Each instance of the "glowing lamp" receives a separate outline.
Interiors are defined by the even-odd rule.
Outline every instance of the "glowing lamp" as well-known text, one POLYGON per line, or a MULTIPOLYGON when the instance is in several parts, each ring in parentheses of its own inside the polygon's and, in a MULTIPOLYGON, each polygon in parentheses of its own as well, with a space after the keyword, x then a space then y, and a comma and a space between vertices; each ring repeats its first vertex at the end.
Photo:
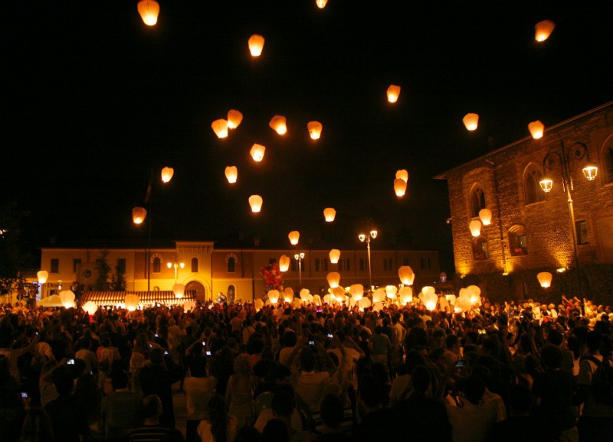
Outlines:
POLYGON ((338 272, 331 272, 327 274, 327 280, 329 284, 330 288, 334 289, 338 287, 340 282, 341 276, 338 272))
POLYGON ((239 111, 234 109, 230 109, 227 114, 227 125, 228 129, 235 129, 239 126, 242 121, 243 117, 243 114, 239 111))
POLYGON ((487 226, 491 224, 492 214, 491 210, 486 208, 479 210, 479 217, 481 221, 484 226, 487 226))
POLYGON ((479 237, 481 232, 481 227, 482 225, 480 220, 476 219, 472 220, 469 224, 469 229, 473 237, 479 237))
POLYGON ((279 269, 281 272, 285 272, 288 271, 290 264, 290 258, 286 255, 281 255, 280 259, 279 260, 279 269))
POLYGON ((398 296, 399 300, 402 305, 407 305, 407 304, 412 302, 412 288, 406 286, 401 288, 398 292, 398 296))
POLYGON ((270 290, 267 295, 269 300, 271 304, 276 304, 278 301, 280 296, 280 292, 277 290, 270 290))
POLYGON ((143 223, 145 219, 147 214, 147 210, 145 208, 137 206, 132 209, 132 219, 134 224, 139 225, 143 223))
POLYGON ((250 151, 250 155, 255 162, 260 162, 263 160, 265 152, 265 146, 258 144, 253 144, 253 145, 250 151))
POLYGON ((395 193, 398 198, 402 198, 405 195, 407 187, 407 183, 405 180, 396 178, 394 181, 394 189, 395 193))
POLYGON ((337 264, 339 260, 340 256, 341 253, 339 249, 331 249, 329 253, 329 258, 331 263, 333 264, 337 264))
POLYGON ((59 295, 61 303, 64 308, 74 308, 75 306, 75 294, 70 290, 62 290, 59 295))
POLYGON ((551 285, 553 275, 549 272, 540 272, 537 274, 537 278, 542 288, 549 288, 551 285))
POLYGON ((299 241, 300 236, 300 232, 298 231, 291 231, 290 233, 289 231, 288 237, 291 245, 297 245, 299 241))
POLYGON ((255 195, 251 195, 248 200, 251 208, 252 213, 258 213, 261 211, 262 203, 263 205, 263 200, 261 196, 256 194, 255 195))
POLYGON ((37 279, 39 283, 40 284, 44 284, 47 282, 48 278, 48 272, 44 270, 41 270, 37 272, 37 279))
POLYGON ((535 26, 535 40, 538 42, 543 42, 549 38, 555 27, 555 23, 549 20, 544 20, 539 22, 535 26))
POLYGON ((225 175, 228 182, 228 183, 233 184, 237 182, 238 172, 238 170, 236 166, 227 166, 225 169, 225 175))
POLYGON ((375 303, 384 302, 387 296, 386 292, 384 288, 377 288, 373 293, 372 298, 372 302, 375 303))
POLYGON ((351 293, 352 297, 355 301, 358 301, 363 298, 364 288, 362 284, 352 284, 349 288, 349 292, 351 293))
POLYGON ((161 172, 161 179, 163 183, 167 183, 170 182, 174 174, 174 169, 170 167, 164 167, 161 172))
POLYGON ((95 314, 98 308, 98 307, 94 302, 90 301, 87 301, 82 307, 82 308, 87 314, 91 316, 95 314))
POLYGON ((133 294, 129 294, 125 296, 125 298, 124 303, 127 310, 129 311, 133 311, 137 309, 140 302, 140 297, 137 295, 133 294))
POLYGON ((592 181, 596 179, 598 171, 598 167, 596 165, 592 164, 587 164, 582 170, 584 175, 588 181, 592 181))
POLYGON ((183 284, 177 283, 175 285, 174 283, 172 290, 174 294, 177 299, 180 299, 184 297, 185 287, 183 284))
POLYGON ((218 120, 214 120, 211 124, 211 127, 217 137, 221 139, 226 138, 228 135, 228 124, 227 120, 223 119, 216 119, 218 120))
POLYGON ((544 125, 540 120, 536 120, 536 121, 531 122, 528 124, 528 128, 533 139, 540 139, 543 137, 544 131, 544 125))
POLYGON ((468 298, 471 305, 476 305, 481 303, 480 298, 481 290, 478 286, 474 285, 469 285, 466 289, 466 293, 468 294, 468 298))
POLYGON ((321 123, 317 121, 311 121, 307 123, 307 129, 309 133, 310 138, 313 140, 317 140, 320 138, 323 127, 321 123))
POLYGON ((387 89, 387 98, 389 103, 396 103, 399 97, 401 87, 398 85, 391 84, 387 89))
POLYGON ((269 125, 277 134, 281 135, 285 135, 287 132, 286 118, 280 115, 276 115, 271 118, 269 125))
POLYGON ((265 41, 264 37, 258 34, 252 34, 248 41, 249 50, 252 57, 258 57, 261 55, 264 45, 265 41))
POLYGON ((543 177, 539 182, 539 184, 541 188, 544 192, 548 193, 552 190, 553 184, 553 180, 549 177, 543 177))
POLYGON ((422 290, 420 297, 422 302, 428 311, 432 311, 435 309, 438 301, 438 296, 436 295, 434 287, 430 286, 424 286, 422 290))
POLYGON ((294 292, 292 288, 290 287, 288 287, 284 289, 283 296, 285 302, 292 303, 292 302, 294 298, 294 292))
POLYGON ((320 9, 322 9, 326 7, 328 0, 316 0, 315 2, 317 7, 320 9))
POLYGON ((156 25, 160 9, 160 6, 158 2, 154 0, 140 0, 137 4, 137 10, 143 21, 147 26, 152 26, 156 25))
POLYGON ((415 278, 415 275, 411 267, 407 265, 408 266, 403 266, 399 267, 398 272, 398 276, 400 280, 403 284, 408 286, 412 286, 415 278))
POLYGON ((324 217, 326 222, 333 222, 335 218, 336 214, 336 210, 333 208, 325 208, 323 211, 324 217))
POLYGON ((408 183, 409 175, 408 171, 405 169, 399 169, 401 170, 397 170, 395 177, 396 179, 400 179, 408 183))
POLYGON ((385 288, 387 298, 391 299, 395 299, 398 291, 398 288, 394 285, 387 285, 385 288))
POLYGON ((475 113, 467 113, 463 118, 462 120, 464 125, 468 131, 474 131, 477 129, 478 125, 479 115, 475 113))

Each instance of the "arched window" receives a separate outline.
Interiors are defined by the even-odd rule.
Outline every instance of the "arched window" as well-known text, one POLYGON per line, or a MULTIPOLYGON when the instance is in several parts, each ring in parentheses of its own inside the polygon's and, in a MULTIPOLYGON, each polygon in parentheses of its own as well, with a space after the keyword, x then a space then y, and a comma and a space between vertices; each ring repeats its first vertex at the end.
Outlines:
POLYGON ((508 232, 510 254, 513 256, 518 256, 527 255, 528 251, 527 246, 527 240, 524 225, 513 225, 508 232))
POLYGON ((154 259, 153 257, 152 268, 152 272, 155 273, 160 273, 161 262, 159 257, 155 257, 154 259))
POLYGON ((197 273, 198 271, 198 258, 195 257, 191 259, 191 272, 193 273, 197 273))
POLYGON ((230 256, 227 261, 227 272, 230 273, 234 273, 235 271, 236 261, 235 257, 231 256, 230 256))
POLYGON ((479 217, 479 211, 486 208, 486 202, 484 193, 480 186, 476 185, 471 192, 471 199, 470 197, 472 211, 471 216, 474 217, 479 217))
POLYGON ((488 253, 487 240, 482 236, 475 238, 473 238, 472 243, 473 254, 474 260, 483 260, 488 258, 488 253))
POLYGON ((605 145, 602 154, 602 160, 604 168, 603 173, 603 177, 604 183, 613 183, 613 136, 611 136, 608 141, 605 145))
POLYGON ((539 183, 540 179, 540 173, 538 169, 535 165, 531 165, 526 168, 524 175, 523 184, 524 190, 525 204, 529 204, 542 201, 545 199, 545 194, 542 190, 539 183))

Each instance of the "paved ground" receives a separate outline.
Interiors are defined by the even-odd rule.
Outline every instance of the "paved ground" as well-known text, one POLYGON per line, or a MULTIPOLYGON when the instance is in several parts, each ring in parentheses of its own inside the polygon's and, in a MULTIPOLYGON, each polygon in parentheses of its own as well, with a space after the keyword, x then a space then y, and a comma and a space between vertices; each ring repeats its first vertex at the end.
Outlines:
POLYGON ((179 391, 180 381, 172 385, 173 396, 173 400, 175 417, 175 424, 177 429, 180 430, 185 438, 186 422, 186 409, 185 394, 179 391))

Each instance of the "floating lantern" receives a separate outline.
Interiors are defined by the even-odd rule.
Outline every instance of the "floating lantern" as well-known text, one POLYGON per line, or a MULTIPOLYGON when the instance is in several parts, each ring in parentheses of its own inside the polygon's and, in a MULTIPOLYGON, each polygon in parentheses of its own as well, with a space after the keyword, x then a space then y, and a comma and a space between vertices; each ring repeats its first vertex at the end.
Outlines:
POLYGON ((239 111, 234 109, 230 109, 227 114, 227 125, 228 129, 235 129, 239 126, 242 121, 243 117, 243 114, 239 111))
POLYGON ((147 214, 147 210, 145 208, 137 206, 132 209, 132 219, 134 224, 139 225, 143 223, 145 219, 147 214))
POLYGON ((471 306, 476 305, 481 303, 480 298, 481 290, 478 286, 474 285, 471 285, 466 288, 466 293, 468 293, 468 298, 470 302, 471 306))
POLYGON ((358 301, 363 298, 363 296, 364 288, 362 284, 352 284, 349 289, 350 294, 351 292, 352 298, 356 301, 358 301))
POLYGON ((408 183, 409 175, 408 171, 405 169, 399 169, 401 170, 397 170, 395 177, 396 179, 400 179, 404 181, 406 183, 408 183))
POLYGON ((400 92, 401 88, 399 85, 395 85, 393 84, 388 87, 387 92, 387 98, 389 103, 396 103, 399 97, 400 92))
POLYGON ((398 292, 398 296, 399 300, 402 305, 407 305, 407 304, 412 302, 413 292, 412 293, 412 288, 406 286, 401 288, 398 292))
POLYGON ((127 310, 130 311, 134 311, 137 309, 140 302, 140 297, 137 295, 133 294, 129 294, 125 296, 125 298, 124 303, 127 310))
POLYGON ((292 303, 292 302, 294 298, 294 292, 292 288, 290 287, 288 287, 284 289, 283 296, 285 302, 292 303))
POLYGON ((539 22, 535 26, 535 40, 538 42, 543 42, 549 38, 555 27, 555 23, 549 20, 544 20, 539 22))
POLYGON ((228 124, 227 120, 223 119, 218 119, 214 121, 213 121, 211 125, 211 127, 214 132, 218 138, 222 139, 227 137, 228 135, 228 124))
POLYGON ((331 249, 329 253, 329 258, 331 263, 333 264, 337 264, 339 260, 340 256, 341 253, 339 249, 331 249))
POLYGON ((300 232, 298 231, 291 231, 290 233, 289 231, 288 237, 291 245, 297 245, 299 241, 300 236, 300 232))
POLYGON ((597 176, 598 171, 598 167, 596 165, 592 164, 587 164, 582 170, 585 177, 588 181, 594 181, 597 176))
POLYGON ((415 279, 415 275, 411 267, 407 265, 408 266, 402 266, 398 268, 398 276, 401 282, 406 285, 410 286, 413 285, 414 279, 415 279))
POLYGON ((491 224, 492 214, 491 210, 486 208, 479 210, 479 216, 480 220, 484 226, 487 226, 491 224))
POLYGON ((549 272, 541 272, 537 274, 537 278, 542 288, 549 288, 551 285, 553 275, 549 272))
POLYGON ((184 285, 179 283, 175 283, 173 286, 172 290, 174 294, 177 299, 180 299, 184 297, 185 287, 184 285))
POLYGON ((533 139, 540 139, 543 137, 544 131, 544 124, 539 120, 528 123, 528 128, 530 132, 533 139))
POLYGON ((373 293, 372 297, 372 301, 373 303, 377 303, 384 302, 387 296, 387 295, 384 288, 377 288, 373 293))
POLYGON ((37 272, 37 279, 39 283, 40 284, 44 284, 47 282, 48 278, 48 272, 44 270, 41 270, 37 272))
POLYGON ((398 291, 398 288, 394 285, 387 285, 385 288, 387 298, 391 299, 395 299, 398 291))
POLYGON ((258 34, 252 34, 248 41, 249 50, 252 57, 258 57, 261 55, 264 45, 265 41, 264 37, 258 34))
POLYGON ((285 135, 287 132, 286 118, 280 115, 276 115, 271 118, 269 125, 277 134, 281 135, 285 135))
POLYGON ((62 305, 65 308, 72 308, 76 307, 75 302, 75 294, 70 290, 62 290, 59 295, 62 305))
POLYGON ((367 308, 370 308, 372 304, 370 299, 365 297, 363 297, 358 301, 358 305, 361 310, 363 310, 367 308))
POLYGON ((320 9, 322 9, 326 7, 328 0, 316 0, 315 2, 317 7, 320 9))
POLYGON ((233 184, 237 182, 238 172, 238 170, 236 166, 227 166, 225 169, 225 175, 228 182, 228 183, 233 184))
POLYGON ((159 3, 154 0, 140 0, 137 4, 137 10, 143 21, 147 26, 152 26, 156 25, 160 9, 159 3))
POLYGON ((276 304, 278 301, 280 296, 280 292, 277 290, 270 290, 267 295, 269 300, 271 304, 276 304))
POLYGON ((541 187, 544 192, 548 193, 552 190, 553 184, 553 180, 549 177, 543 177, 539 182, 540 187, 541 187))
POLYGON ((310 138, 313 140, 317 140, 320 138, 322 130, 323 127, 321 123, 317 121, 311 121, 307 123, 307 127, 309 134, 310 138))
POLYGON ((326 222, 333 222, 335 218, 336 214, 336 210, 333 208, 325 208, 323 212, 324 216, 326 222))
POLYGON ((432 311, 435 309, 438 301, 438 296, 436 295, 434 287, 430 286, 426 286, 422 288, 421 296, 420 297, 423 303, 427 310, 432 311))
POLYGON ((98 307, 94 302, 90 301, 87 301, 82 307, 82 308, 87 314, 91 316, 95 314, 98 308, 98 307))
POLYGON ((481 232, 481 221, 477 219, 473 220, 469 223, 469 228, 472 236, 475 237, 479 237, 481 232))
POLYGON ((265 152, 265 146, 258 144, 253 144, 253 145, 250 151, 250 155, 255 162, 260 162, 263 160, 265 152))
POLYGON ((279 269, 281 272, 285 272, 288 271, 290 264, 290 258, 286 255, 281 255, 280 259, 279 260, 279 269))
POLYGON ((479 115, 475 113, 467 113, 463 118, 463 123, 468 131, 473 131, 477 129, 478 125, 478 123, 479 115))
POLYGON ((263 200, 261 196, 256 194, 255 195, 251 195, 248 200, 251 208, 252 213, 258 213, 261 211, 262 203, 263 205, 263 200))
POLYGON ((340 282, 341 276, 338 272, 331 272, 327 274, 327 280, 331 289, 333 289, 338 287, 340 282))
POLYGON ((161 179, 163 183, 167 183, 170 182, 174 174, 174 169, 170 167, 164 167, 161 172, 161 179))
POLYGON ((395 179, 394 182, 394 190, 397 197, 400 198, 404 196, 406 192, 407 184, 407 182, 402 179, 395 179))

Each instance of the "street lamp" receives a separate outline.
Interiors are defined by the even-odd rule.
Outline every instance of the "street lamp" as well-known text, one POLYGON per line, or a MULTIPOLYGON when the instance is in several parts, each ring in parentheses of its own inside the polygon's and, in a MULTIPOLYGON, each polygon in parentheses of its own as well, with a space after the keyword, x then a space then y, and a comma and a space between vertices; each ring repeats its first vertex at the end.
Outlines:
POLYGON ((372 229, 368 235, 364 233, 360 233, 358 236, 359 242, 366 242, 367 248, 368 261, 369 279, 369 283, 371 290, 374 290, 374 287, 372 283, 371 257, 371 248, 370 244, 372 239, 373 241, 378 236, 378 232, 376 229, 372 229))
POLYGON ((175 281, 177 280, 177 276, 178 268, 179 268, 183 269, 185 266, 184 262, 167 262, 167 268, 170 269, 174 267, 174 277, 175 281))
POLYGON ((300 289, 302 287, 301 270, 301 264, 305 256, 305 253, 303 252, 299 252, 301 253, 297 253, 294 255, 294 259, 298 262, 299 280, 299 285, 300 289))

